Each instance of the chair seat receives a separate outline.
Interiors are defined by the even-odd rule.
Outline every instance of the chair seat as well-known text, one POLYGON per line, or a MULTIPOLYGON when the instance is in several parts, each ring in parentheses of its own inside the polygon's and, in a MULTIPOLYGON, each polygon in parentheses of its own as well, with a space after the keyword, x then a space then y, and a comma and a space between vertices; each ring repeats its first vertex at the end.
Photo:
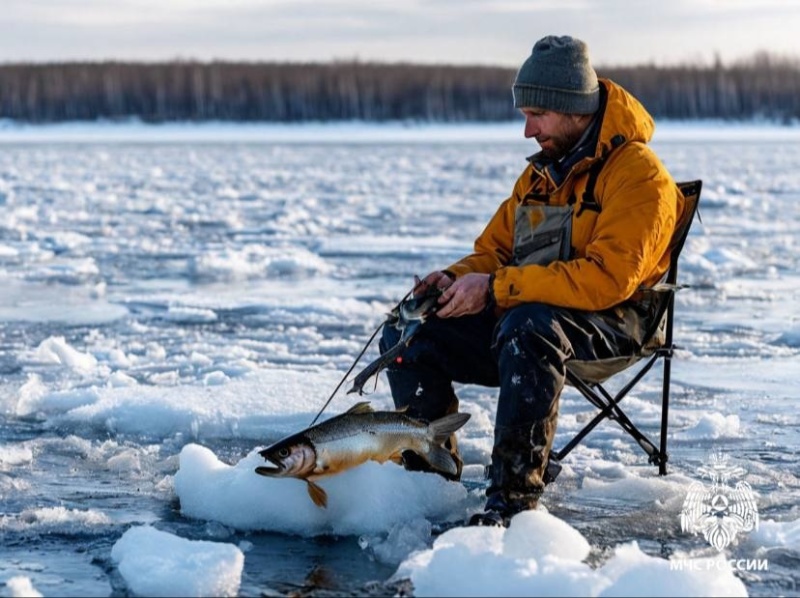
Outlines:
MULTIPOLYGON (((601 360, 588 361, 570 360, 567 364, 567 368, 580 379, 589 384, 599 384, 629 368, 640 361, 645 355, 637 354, 638 355, 624 356, 601 360)), ((569 376, 566 383, 570 384, 569 376)))

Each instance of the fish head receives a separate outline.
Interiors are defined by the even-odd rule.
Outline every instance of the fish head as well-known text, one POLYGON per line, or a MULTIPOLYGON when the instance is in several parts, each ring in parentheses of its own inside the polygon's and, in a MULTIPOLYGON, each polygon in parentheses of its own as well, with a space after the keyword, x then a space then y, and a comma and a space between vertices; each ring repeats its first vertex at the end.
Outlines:
POLYGON ((292 437, 277 443, 259 452, 271 466, 256 467, 256 473, 269 477, 291 477, 304 478, 312 474, 316 466, 316 452, 313 445, 306 437, 292 437))
POLYGON ((399 304, 399 320, 406 325, 414 321, 423 322, 432 313, 438 308, 438 301, 443 291, 435 287, 429 287, 424 294, 410 297, 399 304))

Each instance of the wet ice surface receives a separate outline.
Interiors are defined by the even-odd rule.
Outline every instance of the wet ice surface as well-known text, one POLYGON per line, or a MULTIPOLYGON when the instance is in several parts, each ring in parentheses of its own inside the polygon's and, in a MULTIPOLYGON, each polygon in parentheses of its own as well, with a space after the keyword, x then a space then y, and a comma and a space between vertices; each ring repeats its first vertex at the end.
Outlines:
MULTIPOLYGON (((380 594, 409 587, 392 577, 412 551, 431 547, 434 532, 480 508, 481 466, 489 460, 495 392, 481 387, 459 388, 462 408, 473 416, 460 434, 468 490, 453 496, 388 465, 324 482, 330 494, 353 506, 328 522, 312 512, 302 482, 264 479, 265 497, 247 485, 236 510, 220 487, 209 482, 208 493, 221 492, 205 518, 181 510, 174 477, 199 446, 211 454, 191 465, 196 476, 183 500, 202 492, 203 467, 244 464, 253 450, 308 425, 389 308, 406 292, 413 276, 447 265, 467 251, 500 200, 505 198, 532 147, 509 134, 509 142, 460 139, 439 143, 434 135, 398 142, 369 138, 356 143, 267 141, 133 142, 5 143, 0 154, 0 527, 0 583, 22 575, 43 595, 102 596, 130 591, 111 550, 127 530, 146 524, 189 540, 211 540, 235 545, 245 555, 239 595, 290 592, 380 594), (380 485, 408 504, 374 508, 371 485, 380 485), (389 519, 403 506, 414 512, 404 527, 389 519)), ((798 394, 800 326, 797 319, 800 210, 800 136, 765 129, 761 135, 668 129, 654 145, 677 179, 703 178, 702 223, 696 222, 683 254, 682 277, 693 288, 679 292, 675 335, 681 347, 673 366, 669 477, 659 478, 635 445, 606 421, 566 460, 564 472, 542 501, 548 511, 585 535, 598 566, 632 540, 651 557, 715 554, 703 539, 680 531, 679 513, 687 491, 711 449, 723 449, 747 470, 763 525, 726 551, 730 558, 769 558, 769 572, 739 573, 750 595, 798 594, 798 394)), ((626 398, 627 412, 657 436, 660 379, 655 376, 626 398)), ((569 388, 562 399, 557 445, 591 416, 586 402, 569 388)), ((388 388, 382 378, 370 398, 378 408, 389 408, 388 388)), ((327 413, 343 412, 354 399, 340 393, 327 413)))

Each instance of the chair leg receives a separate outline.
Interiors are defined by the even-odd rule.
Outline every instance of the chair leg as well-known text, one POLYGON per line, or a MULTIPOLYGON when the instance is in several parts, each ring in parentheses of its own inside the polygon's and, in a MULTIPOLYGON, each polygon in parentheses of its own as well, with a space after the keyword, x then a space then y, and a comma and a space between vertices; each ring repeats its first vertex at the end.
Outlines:
POLYGON ((667 474, 666 464, 668 459, 667 446, 669 405, 670 393, 670 380, 671 372, 672 350, 664 355, 663 381, 662 392, 662 404, 659 457, 660 457, 658 464, 659 468, 659 475, 663 476, 667 474))
POLYGON ((649 462, 659 467, 659 475, 666 475, 666 430, 668 413, 669 381, 671 351, 663 351, 651 356, 645 365, 630 382, 625 385, 613 398, 600 384, 596 385, 596 391, 568 369, 567 376, 571 385, 581 392, 587 400, 600 410, 588 424, 576 434, 570 442, 559 451, 551 453, 551 459, 546 472, 553 481, 561 469, 560 463, 582 440, 587 434, 606 418, 613 419, 630 435, 649 456, 649 462), (619 403, 652 367, 660 356, 665 358, 664 383, 662 391, 662 412, 660 449, 645 435, 638 429, 619 407, 619 403))
MULTIPOLYGON (((665 333, 665 343, 660 352, 664 360, 663 368, 662 405, 659 460, 658 464, 659 468, 659 475, 663 476, 667 474, 666 464, 668 459, 667 446, 669 405, 671 378, 671 363, 675 348, 673 340, 673 329, 674 307, 675 297, 673 292, 669 297, 666 314, 667 319, 665 333)), ((677 271, 677 266, 672 268, 675 274, 677 271)))

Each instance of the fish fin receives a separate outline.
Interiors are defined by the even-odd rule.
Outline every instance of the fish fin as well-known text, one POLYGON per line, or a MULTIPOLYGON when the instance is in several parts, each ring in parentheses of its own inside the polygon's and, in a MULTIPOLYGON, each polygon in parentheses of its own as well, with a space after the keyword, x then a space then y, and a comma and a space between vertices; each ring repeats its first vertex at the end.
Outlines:
POLYGON ((454 476, 457 474, 457 465, 450 451, 439 445, 430 445, 429 451, 425 454, 421 455, 434 469, 445 472, 454 476))
POLYGON ((314 504, 321 508, 327 508, 327 495, 323 488, 313 482, 306 480, 308 493, 314 504))
POLYGON ((344 413, 348 415, 359 414, 373 413, 374 411, 367 400, 362 402, 358 402, 344 413))
POLYGON ((453 413, 445 416, 430 423, 429 428, 432 438, 433 443, 440 445, 448 439, 450 435, 460 428, 470 419, 471 415, 467 413, 453 413))

